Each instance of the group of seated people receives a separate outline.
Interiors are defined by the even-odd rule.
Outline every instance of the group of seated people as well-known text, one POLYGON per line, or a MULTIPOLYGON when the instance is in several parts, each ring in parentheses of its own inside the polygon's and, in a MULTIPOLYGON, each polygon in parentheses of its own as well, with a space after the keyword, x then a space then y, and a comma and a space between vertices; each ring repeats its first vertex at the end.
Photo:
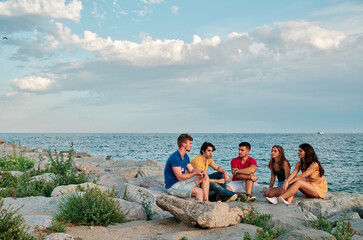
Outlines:
MULTIPOLYGON (((187 152, 191 151, 193 138, 188 134, 181 134, 177 141, 179 149, 170 155, 166 163, 164 171, 165 187, 168 194, 184 198, 189 198, 193 197, 197 200, 202 201, 217 201, 228 202, 237 200, 238 198, 242 201, 255 201, 256 197, 252 195, 253 185, 259 179, 254 175, 257 169, 257 163, 249 154, 251 146, 248 142, 241 142, 239 145, 239 156, 231 160, 232 181, 230 181, 229 174, 212 160, 212 156, 215 149, 214 144, 205 141, 200 148, 200 154, 190 161, 187 152), (207 176, 207 170, 209 166, 217 171, 207 176)), ((296 165, 294 171, 290 174, 290 163, 286 158, 282 147, 277 145, 273 146, 271 152, 271 158, 268 166, 271 171, 271 177, 269 187, 266 191, 262 191, 266 197, 267 201, 273 204, 282 203, 290 205, 295 195, 299 190, 308 197, 319 198, 324 198, 328 190, 326 181, 324 177, 324 170, 321 165, 312 146, 306 143, 299 145, 298 156, 300 160, 296 165), (276 176, 278 181, 277 187, 274 187, 276 176), (299 171, 302 173, 298 175, 299 171)))

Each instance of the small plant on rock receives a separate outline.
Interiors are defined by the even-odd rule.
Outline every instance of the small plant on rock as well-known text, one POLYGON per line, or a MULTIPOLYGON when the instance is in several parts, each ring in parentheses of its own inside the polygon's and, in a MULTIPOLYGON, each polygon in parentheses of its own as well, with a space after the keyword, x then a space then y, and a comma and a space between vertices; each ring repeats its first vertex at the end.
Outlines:
POLYGON ((147 217, 147 221, 152 220, 152 218, 154 214, 152 211, 151 206, 151 202, 152 201, 148 200, 148 195, 141 190, 139 189, 138 191, 142 199, 141 204, 143 207, 146 213, 147 217))
POLYGON ((309 222, 311 226, 316 229, 325 231, 332 234, 339 240, 347 240, 351 239, 352 236, 356 234, 356 231, 352 228, 346 212, 342 212, 340 219, 338 220, 336 224, 335 224, 331 221, 327 219, 323 216, 319 217, 317 220, 309 222))
POLYGON ((310 224, 312 227, 312 228, 325 231, 331 233, 333 228, 334 223, 323 216, 321 216, 316 219, 316 220, 310 222, 310 224))
MULTIPOLYGON (((13 210, 10 206, 7 208, 3 208, 4 199, 0 199, 0 239, 15 239, 30 240, 34 240, 38 239, 26 233, 26 230, 30 227, 24 224, 23 225, 24 218, 20 215, 16 215, 16 212, 20 209, 13 210)), ((42 236, 41 239, 44 239, 44 236, 42 236)))
POLYGON ((114 223, 121 223, 125 221, 122 213, 121 212, 121 208, 118 203, 114 200, 115 194, 108 192, 103 192, 97 188, 90 189, 86 189, 84 193, 77 192, 67 197, 63 198, 59 206, 59 211, 54 217, 57 222, 62 222, 66 223, 70 222, 75 224, 90 225, 98 225, 107 226, 114 223))
POLYGON ((47 228, 48 230, 56 232, 64 232, 66 231, 67 223, 63 221, 59 222, 53 218, 51 224, 51 226, 47 228))
POLYGON ((347 212, 343 212, 340 219, 338 221, 335 230, 333 231, 333 235, 339 240, 348 240, 357 233, 354 229, 351 228, 351 224, 347 216, 347 212))

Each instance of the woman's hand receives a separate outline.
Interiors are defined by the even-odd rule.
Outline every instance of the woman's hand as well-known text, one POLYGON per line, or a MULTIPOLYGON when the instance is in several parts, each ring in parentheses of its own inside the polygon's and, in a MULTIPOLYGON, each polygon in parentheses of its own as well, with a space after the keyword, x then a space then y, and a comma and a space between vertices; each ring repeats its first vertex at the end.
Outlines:
POLYGON ((287 180, 286 180, 283 185, 282 187, 282 191, 283 193, 286 192, 287 189, 289 185, 289 181, 287 180))

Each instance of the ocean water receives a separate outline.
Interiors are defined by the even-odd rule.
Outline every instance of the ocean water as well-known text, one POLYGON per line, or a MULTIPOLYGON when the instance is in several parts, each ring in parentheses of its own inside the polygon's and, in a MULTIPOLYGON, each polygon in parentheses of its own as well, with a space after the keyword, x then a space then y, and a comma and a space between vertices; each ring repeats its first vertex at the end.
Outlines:
MULTIPOLYGON (((243 141, 249 141, 252 147, 249 155, 257 161, 258 169, 255 175, 259 178, 258 183, 269 185, 270 171, 267 166, 270 159, 270 152, 273 145, 280 145, 284 148, 286 157, 290 162, 293 171, 295 164, 299 161, 297 154, 299 144, 307 142, 313 146, 325 171, 325 177, 328 183, 329 191, 337 191, 354 192, 363 194, 363 134, 326 134, 322 135, 314 134, 245 134, 241 133, 231 134, 216 133, 212 134, 202 134, 197 133, 191 134, 194 139, 192 150, 188 154, 191 159, 199 154, 200 147, 205 140, 215 144, 216 150, 213 155, 213 160, 219 165, 230 172, 230 163, 231 159, 238 156, 238 144, 243 141)), ((20 143, 24 146, 34 148, 38 147, 48 149, 67 150, 73 141, 76 152, 86 152, 94 156, 105 157, 109 155, 114 160, 121 161, 127 159, 141 161, 151 159, 165 163, 170 154, 177 150, 176 140, 179 134, 73 134, 46 134, 42 133, 36 134, 0 133, 0 138, 8 142, 20 143)))

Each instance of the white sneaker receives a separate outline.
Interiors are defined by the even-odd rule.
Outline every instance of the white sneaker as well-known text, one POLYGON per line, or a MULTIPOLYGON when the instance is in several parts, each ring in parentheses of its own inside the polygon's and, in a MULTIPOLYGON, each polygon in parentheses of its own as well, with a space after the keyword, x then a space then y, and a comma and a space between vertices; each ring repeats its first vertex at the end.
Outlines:
POLYGON ((267 200, 272 204, 277 204, 279 202, 277 198, 275 197, 269 198, 271 197, 266 197, 266 201, 267 200))
POLYGON ((238 196, 239 195, 235 194, 229 198, 226 202, 231 202, 236 200, 238 196))
POLYGON ((278 198, 279 203, 284 203, 286 205, 290 205, 288 201, 287 201, 281 197, 278 198))

